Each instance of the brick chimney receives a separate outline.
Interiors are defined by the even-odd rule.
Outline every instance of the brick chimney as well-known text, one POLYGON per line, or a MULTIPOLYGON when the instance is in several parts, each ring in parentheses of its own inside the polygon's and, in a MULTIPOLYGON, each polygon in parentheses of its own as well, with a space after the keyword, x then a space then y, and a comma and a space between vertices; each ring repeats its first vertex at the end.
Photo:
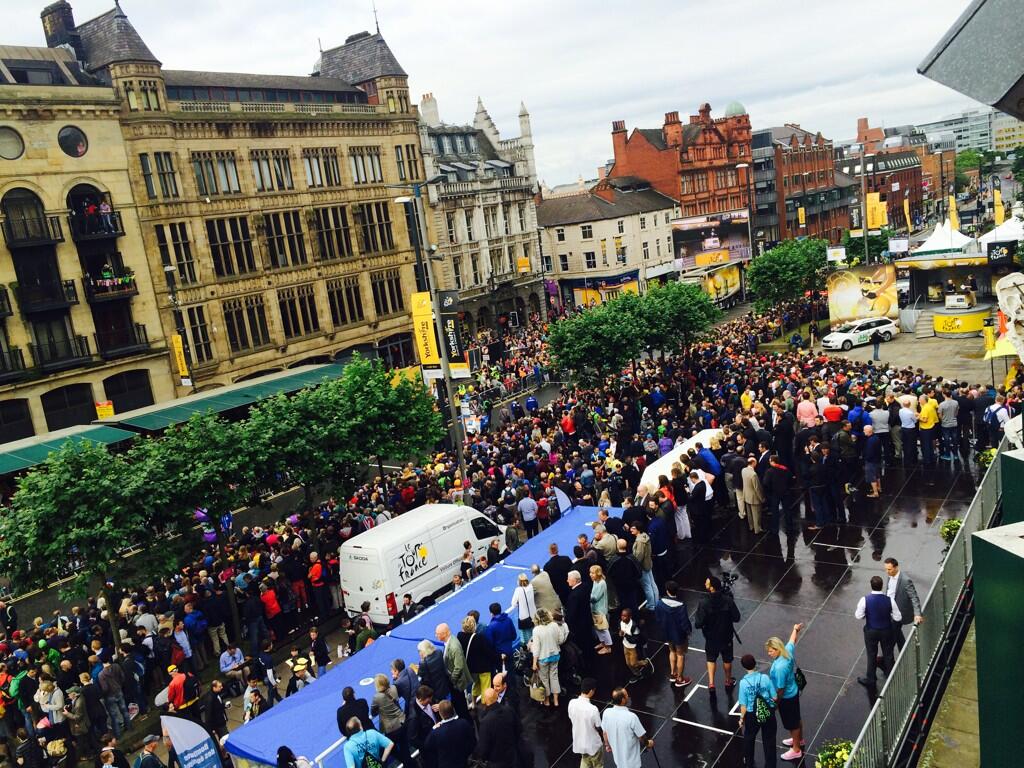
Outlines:
POLYGON ((682 124, 681 124, 678 111, 674 111, 665 113, 663 129, 663 137, 667 145, 671 147, 681 146, 682 142, 682 124))
POLYGON ((616 163, 622 160, 624 163, 626 154, 626 144, 627 134, 624 120, 617 120, 612 122, 612 134, 614 158, 616 163))
POLYGON ((868 118, 864 117, 858 118, 857 125, 857 136, 858 142, 862 140, 867 132, 869 127, 869 123, 868 118))

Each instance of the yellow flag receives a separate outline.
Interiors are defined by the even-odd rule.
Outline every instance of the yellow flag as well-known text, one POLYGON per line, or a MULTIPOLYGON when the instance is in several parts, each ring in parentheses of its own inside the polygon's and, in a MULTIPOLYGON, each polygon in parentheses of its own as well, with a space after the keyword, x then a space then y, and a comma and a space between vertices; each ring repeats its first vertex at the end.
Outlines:
POLYGON ((805 208, 802 206, 797 208, 798 217, 798 221, 800 226, 806 226, 806 215, 805 208))
POLYGON ((417 292, 412 294, 412 317, 414 329, 414 335, 421 365, 440 365, 440 359, 435 332, 430 292, 417 292))
POLYGON ((912 231, 913 227, 911 222, 910 207, 909 199, 905 197, 903 201, 903 210, 907 226, 908 232, 912 231))
POLYGON ((950 193, 948 200, 949 219, 951 224, 951 226, 954 231, 959 230, 959 223, 958 214, 955 196, 950 193))
POLYGON ((998 187, 994 191, 994 197, 993 201, 994 205, 994 220, 997 227, 1004 222, 1005 213, 1002 200, 1001 191, 998 187))

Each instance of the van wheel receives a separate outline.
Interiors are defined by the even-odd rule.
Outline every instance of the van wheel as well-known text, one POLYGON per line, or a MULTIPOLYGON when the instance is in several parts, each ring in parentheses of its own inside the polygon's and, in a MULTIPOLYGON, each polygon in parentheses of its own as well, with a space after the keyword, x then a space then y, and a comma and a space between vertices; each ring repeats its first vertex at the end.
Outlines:
POLYGON ((892 335, 891 332, 887 331, 882 333, 882 340, 886 342, 890 341, 892 339, 892 335))
POLYGON ((852 342, 848 340, 847 340, 842 343, 842 347, 841 347, 843 351, 848 351, 853 348, 852 347, 852 342))

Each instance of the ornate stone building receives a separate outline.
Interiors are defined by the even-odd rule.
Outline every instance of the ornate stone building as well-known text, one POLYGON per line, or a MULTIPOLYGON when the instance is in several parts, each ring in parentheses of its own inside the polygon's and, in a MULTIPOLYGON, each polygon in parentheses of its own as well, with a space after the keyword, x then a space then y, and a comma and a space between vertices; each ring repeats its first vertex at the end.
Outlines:
POLYGON ((0 444, 97 419, 97 403, 110 402, 118 413, 173 397, 174 385, 145 245, 144 228, 135 205, 126 144, 121 134, 122 98, 85 69, 70 50, 62 48, 0 47, 0 212, 4 244, 0 249, 0 444))
POLYGON ((417 109, 409 102, 406 75, 380 34, 361 33, 322 53, 314 74, 307 77, 165 70, 119 7, 76 25, 70 5, 62 0, 44 9, 42 16, 48 46, 71 48, 82 69, 108 86, 116 98, 134 195, 164 336, 183 335, 194 384, 202 390, 302 364, 327 361, 357 350, 378 354, 395 367, 415 362, 406 296, 415 288, 413 257, 405 216, 387 185, 423 179, 417 109))
POLYGON ((466 326, 469 330, 526 321, 529 313, 539 313, 543 300, 535 200, 537 182, 529 115, 523 105, 519 113, 520 137, 503 139, 480 100, 472 126, 443 124, 432 93, 420 98, 421 138, 427 179, 443 176, 444 180, 429 185, 431 229, 443 258, 442 267, 434 270, 441 288, 459 290, 466 326))

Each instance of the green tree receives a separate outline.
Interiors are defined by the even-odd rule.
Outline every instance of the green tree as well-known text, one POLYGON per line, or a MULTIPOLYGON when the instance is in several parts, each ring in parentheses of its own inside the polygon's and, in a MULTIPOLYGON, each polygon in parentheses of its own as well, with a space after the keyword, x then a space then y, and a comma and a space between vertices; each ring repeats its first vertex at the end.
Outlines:
POLYGON ((387 457, 404 461, 420 459, 432 449, 443 436, 442 420, 432 397, 421 384, 389 371, 380 360, 369 360, 357 355, 346 366, 340 379, 336 402, 337 416, 343 433, 351 436, 363 458, 376 457, 379 470, 383 476, 383 460, 387 457))
POLYGON ((820 290, 828 267, 826 255, 827 242, 819 239, 805 239, 784 241, 751 262, 747 269, 747 281, 750 291, 755 294, 755 307, 759 312, 768 313, 785 303, 803 296, 806 292, 820 290))
POLYGON ((611 375, 619 373, 637 358, 644 347, 647 333, 635 300, 627 298, 623 300, 617 299, 556 322, 549 328, 548 345, 557 368, 571 374, 576 382, 587 385, 596 385, 611 375))
POLYGON ((852 267, 867 263, 879 263, 882 259, 882 253, 888 250, 888 242, 890 238, 895 236, 895 231, 884 227, 878 235, 868 235, 868 252, 869 258, 866 262, 864 255, 864 239, 863 234, 853 236, 848 230, 844 235, 842 243, 846 250, 845 266, 852 267))
POLYGON ((721 313, 704 290, 698 284, 671 281, 650 287, 641 300, 647 331, 647 343, 651 348, 672 352, 688 347, 693 343, 715 322, 721 317, 721 313))
POLYGON ((957 154, 955 162, 955 168, 957 173, 962 173, 968 170, 977 170, 984 157, 982 153, 974 149, 966 149, 957 154))

